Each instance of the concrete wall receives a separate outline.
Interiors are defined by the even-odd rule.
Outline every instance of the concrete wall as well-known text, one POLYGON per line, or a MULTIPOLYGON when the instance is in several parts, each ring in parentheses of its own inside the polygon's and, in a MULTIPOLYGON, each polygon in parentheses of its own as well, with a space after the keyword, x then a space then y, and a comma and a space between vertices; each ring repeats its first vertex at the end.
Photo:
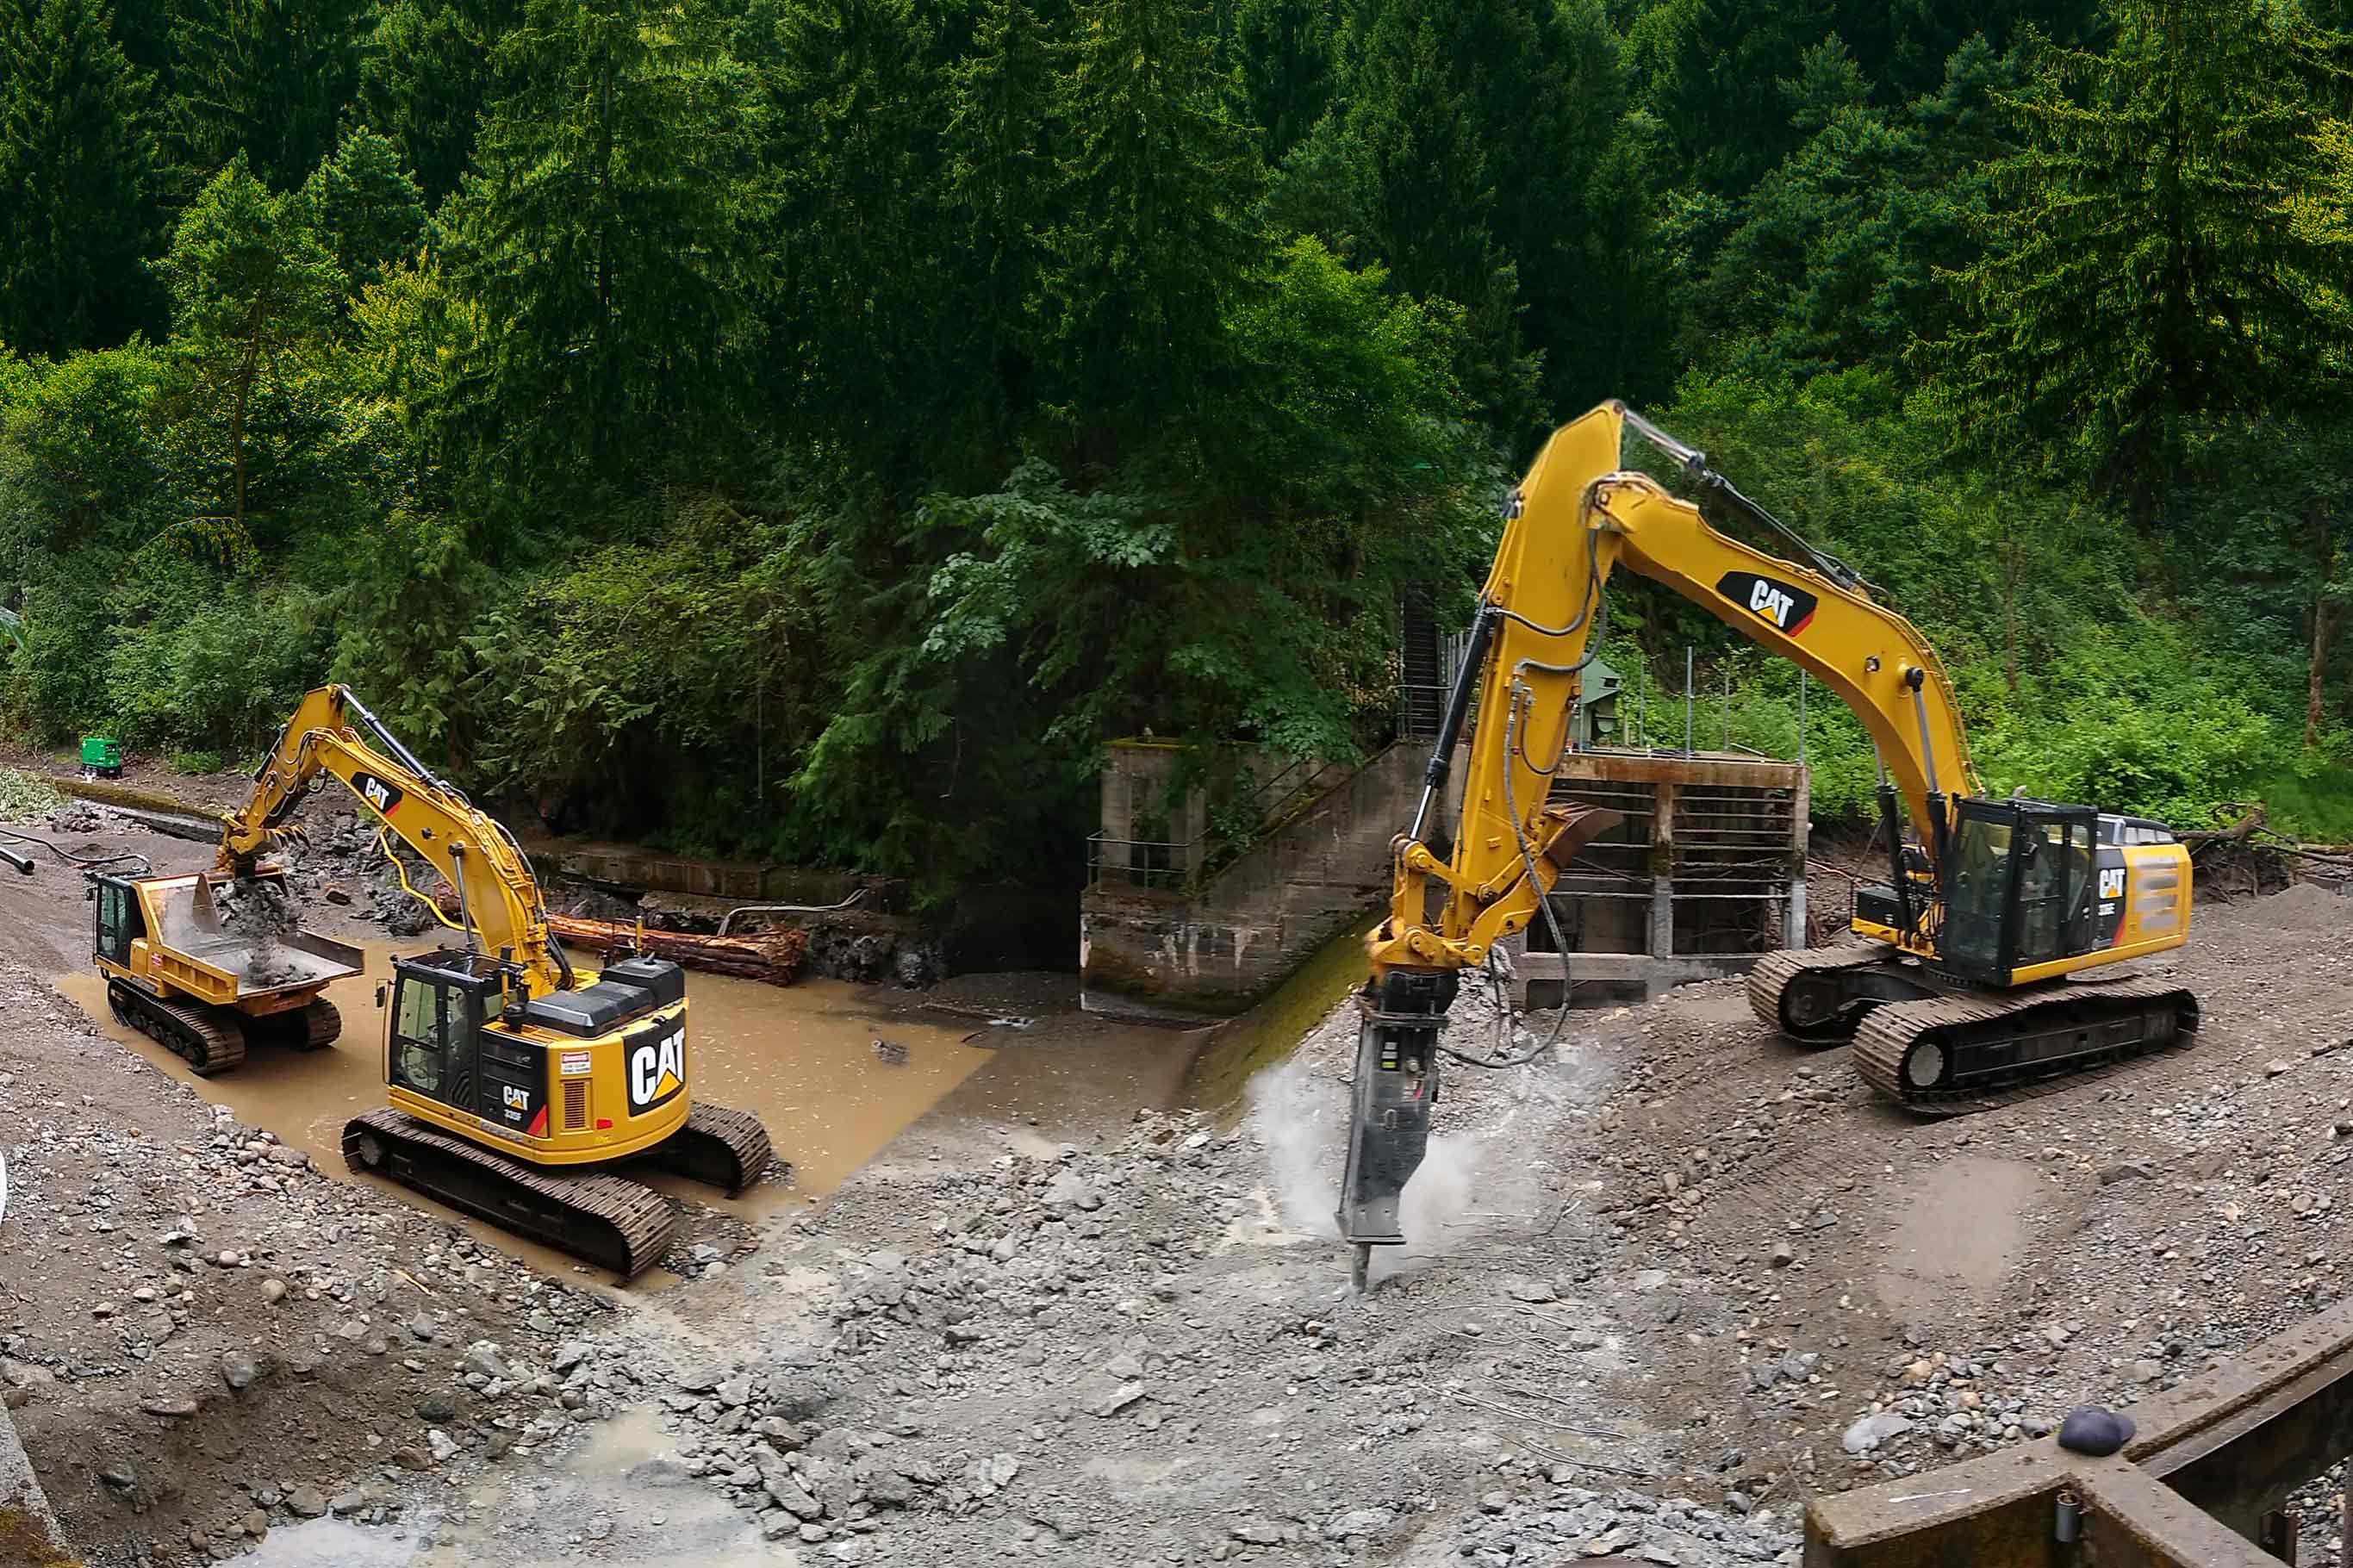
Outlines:
POLYGON ((0 1568, 60 1568, 76 1561, 64 1548, 63 1538, 5 1409, 0 1411, 0 1568))
POLYGON ((1420 791, 1426 750, 1402 742, 1377 755, 1198 889, 1138 887, 1108 874, 1082 897, 1081 963, 1083 1002, 1088 1010, 1185 1021, 1232 1016, 1272 993, 1295 969, 1345 928, 1357 923, 1389 894, 1391 839, 1408 826, 1420 791))

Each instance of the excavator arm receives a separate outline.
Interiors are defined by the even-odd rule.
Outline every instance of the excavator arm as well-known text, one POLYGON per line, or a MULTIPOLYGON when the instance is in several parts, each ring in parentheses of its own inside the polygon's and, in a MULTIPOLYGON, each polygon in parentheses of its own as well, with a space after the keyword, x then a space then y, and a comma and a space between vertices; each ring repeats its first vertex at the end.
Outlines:
POLYGON ((1675 456, 1697 483, 1754 509, 1705 467, 1704 458, 1614 403, 1590 413, 1555 434, 1514 495, 1493 567, 1484 588, 1413 830, 1399 841, 1391 913, 1370 945, 1376 974, 1391 966, 1462 969, 1480 965, 1495 941, 1523 930, 1574 849, 1561 841, 1589 824, 1546 808, 1550 782, 1565 752, 1582 671, 1599 640, 1607 581, 1620 566, 1674 590, 1763 647, 1798 664, 1843 699, 1863 722, 1930 860, 1941 855, 1954 795, 1981 793, 1947 674, 1920 633, 1837 562, 1797 542, 1810 563, 1782 559, 1725 535, 1646 475, 1620 468, 1621 443, 1630 426, 1675 456), (1460 822, 1446 859, 1421 840, 1431 812, 1440 804, 1472 690, 1482 717, 1470 751, 1460 822), (1425 915, 1430 880, 1444 883, 1442 910, 1434 921, 1425 915))
MULTIPOLYGON (((1883 759, 1882 811, 1891 821, 1900 799, 1931 866, 1944 852, 1957 797, 1981 794, 1947 673, 1918 631, 1837 560, 1813 549, 1708 468, 1704 457, 1613 402, 1556 431, 1514 495, 1492 572, 1482 592, 1411 830, 1396 840, 1391 911, 1366 941, 1373 979, 1366 990, 1348 1158, 1338 1216, 1343 1237, 1357 1245, 1360 1284, 1367 1245, 1398 1242, 1398 1197, 1421 1158, 1438 1080, 1439 1035, 1462 972, 1484 964, 1495 942, 1525 929, 1577 850, 1615 824, 1616 814, 1552 806, 1549 785, 1567 748, 1580 678, 1606 631, 1606 584, 1620 567, 1662 584, 1831 687, 1859 716, 1883 759), (1783 559, 1718 531, 1695 506, 1621 463, 1629 430, 1662 449, 1704 495, 1786 538, 1801 560, 1783 559), (1427 839, 1433 814, 1445 807, 1449 771, 1474 696, 1479 703, 1458 818, 1443 843, 1427 839)), ((1925 893, 1934 876, 1923 867, 1896 879, 1925 893)))
POLYGON ((549 928, 543 895, 523 852, 509 832, 419 761, 343 686, 329 686, 308 693, 280 732, 255 778, 254 793, 243 808, 227 816, 217 869, 245 876, 280 833, 318 777, 325 773, 344 784, 370 815, 446 878, 459 894, 462 925, 485 952, 512 955, 533 996, 573 988, 571 965, 549 928))

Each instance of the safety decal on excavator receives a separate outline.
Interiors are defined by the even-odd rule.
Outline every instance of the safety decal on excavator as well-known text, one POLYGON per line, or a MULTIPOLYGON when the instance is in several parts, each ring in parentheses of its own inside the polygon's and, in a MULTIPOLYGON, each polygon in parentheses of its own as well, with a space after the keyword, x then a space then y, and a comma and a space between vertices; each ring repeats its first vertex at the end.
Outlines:
POLYGON ((399 787, 369 772, 354 771, 350 781, 350 787, 373 809, 381 816, 388 817, 397 806, 404 795, 399 787))
POLYGON ((628 1091, 631 1112, 640 1114, 661 1106, 681 1090, 684 1081, 684 1029, 681 1022, 659 1037, 634 1042, 628 1058, 628 1091))
POLYGON ((1718 593, 1786 635, 1795 637, 1802 633, 1814 616, 1820 603, 1815 595, 1794 584, 1746 572, 1725 573, 1715 586, 1718 593))

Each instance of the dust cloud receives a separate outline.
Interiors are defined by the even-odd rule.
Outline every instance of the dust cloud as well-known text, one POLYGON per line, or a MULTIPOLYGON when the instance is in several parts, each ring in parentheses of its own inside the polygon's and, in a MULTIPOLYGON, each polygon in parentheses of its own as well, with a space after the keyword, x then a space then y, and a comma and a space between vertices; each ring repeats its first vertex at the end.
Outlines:
POLYGON ((1302 1051, 1259 1073, 1250 1080, 1247 1091, 1249 1130, 1264 1147, 1271 1194, 1284 1226, 1293 1234, 1337 1239, 1335 1212, 1348 1107, 1346 1086, 1317 1075, 1302 1051))
MULTIPOLYGON (((1400 1214, 1407 1244, 1374 1249, 1372 1280, 1419 1268, 1488 1233, 1543 1227, 1553 1220, 1538 1170, 1556 1158, 1562 1123, 1579 1107, 1599 1103, 1609 1085, 1595 1036, 1572 1030, 1527 1066, 1494 1070, 1446 1062, 1436 1122, 1423 1162, 1401 1196, 1400 1214)), ((1352 1000, 1335 1010, 1289 1058, 1257 1074, 1246 1090, 1246 1128, 1264 1150, 1269 1198, 1290 1236, 1338 1239, 1335 1211, 1346 1136, 1358 1018, 1352 1000)), ((1467 992, 1447 1030, 1448 1042, 1473 1055, 1493 1048, 1493 1016, 1467 992)), ((1513 1031, 1514 1051, 1527 1051, 1539 1038, 1523 1026, 1513 1031)))

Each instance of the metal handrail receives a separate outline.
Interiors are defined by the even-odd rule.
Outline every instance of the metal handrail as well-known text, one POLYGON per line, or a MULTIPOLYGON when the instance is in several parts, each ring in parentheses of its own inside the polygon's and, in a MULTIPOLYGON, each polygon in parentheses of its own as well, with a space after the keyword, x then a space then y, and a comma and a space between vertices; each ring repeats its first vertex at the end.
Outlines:
POLYGON ((1202 860, 1199 851, 1207 840, 1204 835, 1187 841, 1131 839, 1117 837, 1101 830, 1088 837, 1088 886, 1096 886, 1107 879, 1124 880, 1134 886, 1178 888, 1187 884, 1202 860), (1125 854, 1111 854, 1106 851, 1122 851, 1125 854))

